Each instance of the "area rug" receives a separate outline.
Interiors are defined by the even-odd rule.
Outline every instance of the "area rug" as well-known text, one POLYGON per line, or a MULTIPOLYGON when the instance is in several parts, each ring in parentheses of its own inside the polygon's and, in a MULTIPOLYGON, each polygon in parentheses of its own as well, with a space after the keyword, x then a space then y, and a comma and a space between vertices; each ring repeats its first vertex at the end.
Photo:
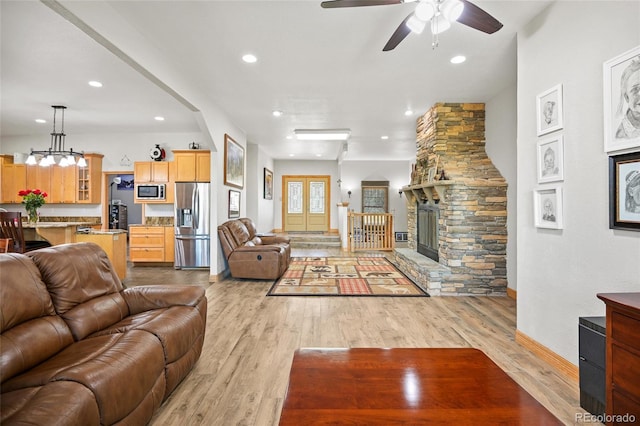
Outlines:
POLYGON ((267 295, 272 296, 379 296, 412 297, 419 296, 429 296, 417 286, 384 257, 299 257, 292 259, 288 269, 279 280, 274 283, 267 295))

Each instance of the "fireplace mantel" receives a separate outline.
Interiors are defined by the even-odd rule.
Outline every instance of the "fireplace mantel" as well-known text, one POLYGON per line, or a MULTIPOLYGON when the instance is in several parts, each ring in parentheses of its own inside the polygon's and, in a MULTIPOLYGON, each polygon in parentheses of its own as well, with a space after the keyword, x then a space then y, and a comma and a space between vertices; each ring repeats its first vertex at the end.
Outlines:
POLYGON ((433 190, 437 193, 439 199, 444 199, 445 192, 448 187, 462 182, 451 181, 447 180, 440 181, 434 181, 434 182, 403 186, 400 191, 403 192, 406 198, 407 205, 414 205, 418 200, 421 201, 427 200, 431 203, 434 203, 433 190))

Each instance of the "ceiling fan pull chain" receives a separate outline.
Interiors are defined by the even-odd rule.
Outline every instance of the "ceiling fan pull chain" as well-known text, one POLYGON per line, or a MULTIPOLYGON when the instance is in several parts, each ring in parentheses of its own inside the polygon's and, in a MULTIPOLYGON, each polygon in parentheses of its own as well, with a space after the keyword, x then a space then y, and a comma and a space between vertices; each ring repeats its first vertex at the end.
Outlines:
POLYGON ((432 50, 435 50, 439 45, 439 37, 438 33, 432 33, 432 50))

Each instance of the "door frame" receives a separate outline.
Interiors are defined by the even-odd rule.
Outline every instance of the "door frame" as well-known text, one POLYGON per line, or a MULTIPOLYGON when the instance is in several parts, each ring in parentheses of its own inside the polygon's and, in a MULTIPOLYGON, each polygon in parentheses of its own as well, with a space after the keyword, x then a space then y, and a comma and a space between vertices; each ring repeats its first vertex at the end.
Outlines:
POLYGON ((290 178, 297 179, 326 179, 328 183, 326 195, 325 207, 327 212, 327 230, 323 232, 328 234, 331 233, 331 175, 282 175, 281 178, 282 209, 281 214, 281 228, 283 232, 287 232, 285 229, 285 225, 286 209, 288 205, 288 199, 284 196, 289 194, 286 190, 286 186, 285 181, 290 178))

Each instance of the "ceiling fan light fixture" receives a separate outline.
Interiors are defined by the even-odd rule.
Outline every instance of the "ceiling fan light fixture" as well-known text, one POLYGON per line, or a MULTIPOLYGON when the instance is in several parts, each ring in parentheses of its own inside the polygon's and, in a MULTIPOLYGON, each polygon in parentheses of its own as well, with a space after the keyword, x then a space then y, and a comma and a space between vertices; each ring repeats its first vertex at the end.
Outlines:
POLYGON ((423 21, 418 18, 415 14, 415 13, 407 20, 406 25, 413 33, 420 34, 422 33, 427 23, 423 21))
POLYGON ((430 2, 425 1, 421 1, 416 7, 414 13, 417 18, 424 22, 428 21, 433 17, 435 13, 434 5, 430 2))
POLYGON ((431 31, 433 35, 439 34, 447 30, 451 27, 451 23, 441 14, 431 19, 431 31))
POLYGON ((459 0, 447 0, 442 4, 441 11, 442 13, 449 22, 455 21, 459 18, 462 13, 464 9, 464 4, 459 0))

